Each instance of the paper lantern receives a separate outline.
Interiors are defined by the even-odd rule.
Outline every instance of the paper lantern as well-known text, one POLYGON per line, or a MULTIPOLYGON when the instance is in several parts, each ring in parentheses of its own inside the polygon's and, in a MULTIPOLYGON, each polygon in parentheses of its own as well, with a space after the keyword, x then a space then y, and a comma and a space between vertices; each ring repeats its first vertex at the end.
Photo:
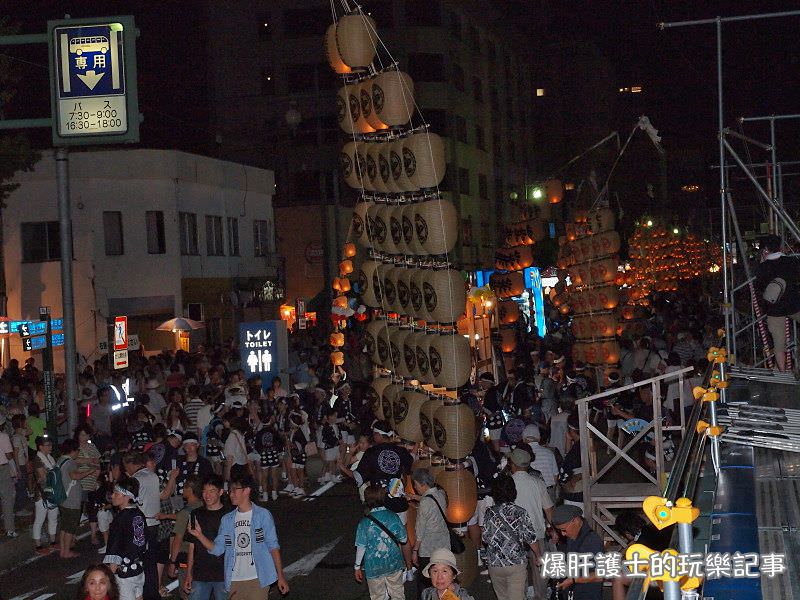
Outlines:
POLYGON ((336 102, 337 122, 340 128, 346 133, 351 135, 357 131, 355 123, 360 115, 360 104, 356 94, 351 92, 354 86, 342 86, 337 93, 336 102))
POLYGON ((340 75, 350 73, 351 69, 343 61, 337 46, 336 33, 337 25, 333 22, 326 30, 324 41, 325 52, 329 64, 334 72, 340 75))
POLYGON ((361 201, 356 204, 354 208, 351 224, 351 234, 354 240, 359 244, 365 247, 369 245, 369 239, 367 233, 367 214, 369 207, 374 203, 369 201, 361 201))
POLYGON ((347 259, 340 262, 339 267, 340 274, 344 275, 348 275, 352 273, 354 268, 352 260, 347 259))
POLYGON ((453 524, 458 525, 468 522, 474 514, 477 507, 477 482, 471 472, 457 465, 448 465, 436 477, 436 484, 446 492, 448 501, 446 513, 447 521, 453 524))
POLYGON ((434 435, 434 416, 436 412, 443 404, 442 400, 438 397, 434 396, 424 403, 420 411, 420 424, 424 442, 436 453, 440 450, 434 435))
POLYGON ((426 254, 422 244, 416 235, 415 226, 415 213, 418 205, 415 203, 410 203, 403 206, 401 216, 401 227, 404 240, 408 253, 418 255, 426 254))
POLYGON ((592 233, 597 234, 613 230, 615 226, 615 216, 614 211, 609 208, 601 208, 589 212, 587 218, 588 224, 592 233))
POLYGON ((458 213, 453 203, 445 199, 433 199, 415 205, 414 216, 414 233, 424 253, 435 255, 445 254, 451 252, 455 246, 458 238, 458 213))
POLYGON ((411 281, 414 271, 413 269, 404 267, 398 267, 398 272, 396 284, 397 301, 399 308, 398 312, 401 314, 411 316, 413 315, 413 308, 411 302, 411 281))
POLYGON ((382 251, 391 254, 395 254, 400 253, 391 234, 391 216, 393 211, 396 207, 389 204, 379 204, 375 216, 377 226, 381 228, 381 236, 380 241, 382 251))
POLYGON ((454 332, 445 332, 438 335, 431 344, 428 351, 429 363, 432 382, 441 387, 455 389, 464 384, 468 380, 471 367, 470 350, 469 341, 464 336, 454 332))
POLYGON ((393 415, 395 431, 402 439, 416 442, 423 441, 422 432, 420 426, 420 410, 422 406, 428 399, 427 395, 412 389, 405 389, 397 395, 393 403, 393 415))
POLYGON ((393 405, 397 397, 404 389, 402 384, 395 383, 391 383, 384 388, 381 400, 383 420, 384 419, 388 421, 394 426, 393 410, 393 405))
POLYGON ((453 269, 444 269, 440 270, 428 270, 422 283, 423 287, 422 291, 426 309, 431 321, 441 323, 455 323, 464 312, 466 304, 466 289, 460 272, 453 269))
POLYGON ((553 179, 545 182, 545 195, 549 203, 552 204, 560 203, 563 198, 563 187, 560 180, 553 179))
POLYGON ((390 331, 390 344, 391 354, 393 359, 392 368, 396 375, 407 379, 411 378, 411 371, 406 367, 404 347, 405 340, 412 331, 406 327, 404 328, 396 328, 390 331))
POLYGON ((472 450, 476 440, 477 428, 475 416, 469 405, 459 402, 453 403, 446 401, 434 414, 433 426, 436 443, 443 455, 453 460, 464 459, 472 450))
POLYGON ((382 420, 384 419, 382 403, 382 395, 387 386, 393 382, 390 377, 374 377, 369 388, 368 387, 365 393, 365 397, 367 405, 370 406, 377 419, 382 420))
POLYGON ((373 103, 371 92, 372 82, 371 78, 359 83, 358 90, 360 103, 361 113, 364 119, 372 131, 383 130, 388 126, 380 120, 375 113, 373 103))
POLYGON ((385 204, 376 203, 368 208, 367 215, 367 235, 374 249, 383 252, 386 247, 386 243, 388 235, 388 224, 386 220, 385 204))
POLYGON ((447 464, 447 460, 440 454, 434 454, 431 458, 431 462, 430 471, 435 480, 441 472, 442 473, 445 469, 447 464))
POLYGON ((387 265, 379 267, 379 272, 383 279, 383 289, 384 299, 383 306, 384 310, 391 312, 399 313, 399 306, 397 294, 397 278, 399 274, 399 269, 388 263, 387 265))
POLYGON ((329 337, 329 344, 334 347, 341 347, 345 344, 344 334, 340 332, 332 332, 329 337))
POLYGON ((363 152, 365 159, 365 169, 366 179, 369 184, 369 189, 382 194, 387 191, 379 172, 379 158, 382 142, 363 142, 363 152))
POLYGON ((410 121, 414 111, 414 84, 410 76, 404 73, 392 70, 378 74, 374 79, 371 86, 373 107, 376 117, 383 123, 389 126, 395 126, 404 125, 410 121))
POLYGON ((363 262, 358 273, 358 282, 362 300, 366 306, 375 307, 381 307, 383 300, 383 285, 377 274, 377 270, 381 263, 373 260, 363 262))
POLYGON ((344 363, 344 353, 337 351, 330 354, 330 358, 331 362, 334 366, 342 366, 344 363))
POLYGON ((379 173, 381 181, 386 193, 393 194, 401 193, 403 191, 396 184, 393 175, 391 153, 393 142, 381 142, 378 157, 379 163, 379 173))
POLYGON ((389 236, 395 249, 395 253, 400 254, 409 254, 408 246, 403 235, 402 224, 403 205, 394 205, 389 212, 389 236))
POLYGON ((526 245, 509 248, 499 248, 495 254, 495 268, 499 270, 523 270, 533 265, 533 246, 526 245))
POLYGON ((336 38, 339 54, 343 62, 352 69, 363 69, 369 66, 375 57, 377 36, 375 23, 373 19, 366 15, 360 13, 340 17, 336 30, 336 38))
POLYGON ((343 256, 346 258, 352 258, 356 256, 357 250, 355 244, 350 242, 344 244, 343 251, 343 256))
POLYGON ((339 156, 339 164, 343 179, 351 188, 360 189, 363 187, 363 177, 366 172, 366 160, 360 162, 363 155, 359 151, 357 142, 351 141, 345 144, 342 149, 339 156))
POLYGON ((415 351, 416 355, 416 369, 415 374, 420 381, 428 383, 432 381, 430 369, 430 357, 429 359, 430 346, 435 339, 434 335, 425 333, 415 332, 415 337, 416 347, 415 351))
POLYGON ((403 162, 404 140, 398 139, 390 144, 389 153, 389 161, 393 182, 396 189, 400 192, 411 192, 419 189, 405 173, 403 162))
POLYGON ((428 313, 424 299, 424 282, 428 274, 428 269, 414 269, 410 282, 410 295, 413 314, 411 315, 417 319, 428 321, 431 319, 430 314, 428 313))
POLYGON ((418 379, 417 374, 416 351, 416 347, 417 339, 416 335, 418 332, 409 329, 408 335, 403 338, 402 345, 402 361, 405 367, 404 372, 408 374, 403 376, 413 379, 418 379))
POLYGON ((365 341, 366 351, 373 363, 380 364, 379 357, 378 359, 377 345, 378 337, 381 330, 386 328, 387 326, 385 319, 374 319, 365 327, 365 341))
POLYGON ((499 323, 502 325, 507 325, 515 323, 519 320, 521 312, 520 311, 520 306, 516 301, 510 300, 498 302, 498 312, 497 312, 499 323))
POLYGON ((390 342, 392 332, 397 330, 397 326, 387 323, 386 327, 379 329, 376 341, 377 353, 377 363, 387 369, 394 371, 394 356, 390 342))
POLYGON ((509 298, 521 295, 524 290, 524 278, 522 272, 517 272, 501 273, 495 272, 490 275, 490 287, 498 298, 509 298))
POLYGON ((335 298, 333 302, 334 307, 339 308, 343 308, 341 309, 347 308, 348 304, 348 299, 345 295, 340 295, 335 298))
POLYGON ((505 353, 512 353, 516 350, 517 342, 516 330, 513 328, 500 328, 501 342, 501 350, 505 353))
POLYGON ((403 151, 403 162, 406 175, 411 181, 415 189, 427 189, 436 188, 444 178, 446 167, 444 145, 442 138, 436 134, 424 131, 415 133, 405 139, 403 151))

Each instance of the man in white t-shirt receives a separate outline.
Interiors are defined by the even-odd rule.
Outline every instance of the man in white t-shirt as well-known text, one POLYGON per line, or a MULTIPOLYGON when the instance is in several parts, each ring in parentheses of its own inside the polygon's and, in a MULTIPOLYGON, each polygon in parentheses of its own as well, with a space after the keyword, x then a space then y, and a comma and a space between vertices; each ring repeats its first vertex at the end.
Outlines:
POLYGON ((535 598, 545 598, 546 581, 541 575, 541 571, 536 563, 536 556, 544 552, 543 542, 545 538, 547 522, 551 521, 553 509, 553 502, 550 498, 544 482, 528 473, 532 458, 529 452, 518 447, 509 454, 509 463, 517 494, 514 504, 525 509, 532 521, 537 540, 538 552, 528 551, 529 565, 529 579, 532 583, 533 590, 530 590, 535 598))
POLYGON ((544 446, 540 445, 540 429, 534 424, 529 424, 523 429, 522 441, 530 445, 534 455, 530 467, 540 473, 544 482, 551 500, 555 501, 555 485, 559 470, 558 465, 553 450, 544 446))

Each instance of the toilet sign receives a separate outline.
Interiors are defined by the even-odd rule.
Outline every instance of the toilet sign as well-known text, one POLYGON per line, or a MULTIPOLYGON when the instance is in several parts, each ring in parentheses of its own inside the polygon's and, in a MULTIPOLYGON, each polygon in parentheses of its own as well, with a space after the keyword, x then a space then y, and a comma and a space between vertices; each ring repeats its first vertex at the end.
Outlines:
POLYGON ((257 376, 261 377, 265 386, 269 385, 272 377, 279 376, 280 371, 288 367, 287 333, 285 321, 280 320, 245 323, 240 324, 240 346, 241 364, 248 377, 257 376))

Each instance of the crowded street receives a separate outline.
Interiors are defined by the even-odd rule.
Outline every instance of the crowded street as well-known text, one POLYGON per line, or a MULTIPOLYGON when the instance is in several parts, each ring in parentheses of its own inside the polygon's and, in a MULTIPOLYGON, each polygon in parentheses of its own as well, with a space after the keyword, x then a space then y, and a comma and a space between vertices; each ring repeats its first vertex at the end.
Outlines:
POLYGON ((800 331, 800 113, 796 73, 799 12, 780 0, 692 3, 641 0, 546 3, 523 0, 200 0, 159 3, 40 0, 7 5, 0 20, 0 600, 602 600, 800 600, 800 331))

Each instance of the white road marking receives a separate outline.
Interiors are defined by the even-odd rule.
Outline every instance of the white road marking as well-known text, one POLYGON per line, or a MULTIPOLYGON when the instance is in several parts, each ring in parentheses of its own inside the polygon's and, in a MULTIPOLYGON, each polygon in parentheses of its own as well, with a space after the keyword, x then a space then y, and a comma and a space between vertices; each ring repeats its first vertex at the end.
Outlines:
POLYGON ((322 486, 314 492, 309 495, 303 500, 307 502, 312 501, 321 495, 334 486, 338 482, 327 482, 322 486))
POLYGON ((41 587, 32 591, 24 593, 11 599, 12 600, 25 600, 25 599, 46 589, 45 587, 41 587))
POLYGON ((334 548, 342 539, 341 536, 334 540, 306 555, 287 566, 284 570, 284 574, 287 580, 299 575, 307 575, 316 568, 316 567, 334 548))
MULTIPOLYGON (((0 577, 3 577, 8 574, 20 568, 28 565, 32 563, 49 555, 43 555, 35 554, 24 561, 18 564, 13 567, 0 572, 0 577)), ((78 541, 84 539, 90 535, 89 530, 79 535, 74 538, 78 541)), ((20 600, 15 598, 10 599, 13 600, 20 600)))
POLYGON ((67 578, 65 582, 67 584, 75 584, 79 582, 86 570, 82 570, 69 576, 67 578))
POLYGON ((43 594, 33 599, 34 600, 46 600, 51 597, 55 595, 55 593, 46 593, 48 594, 43 594))

